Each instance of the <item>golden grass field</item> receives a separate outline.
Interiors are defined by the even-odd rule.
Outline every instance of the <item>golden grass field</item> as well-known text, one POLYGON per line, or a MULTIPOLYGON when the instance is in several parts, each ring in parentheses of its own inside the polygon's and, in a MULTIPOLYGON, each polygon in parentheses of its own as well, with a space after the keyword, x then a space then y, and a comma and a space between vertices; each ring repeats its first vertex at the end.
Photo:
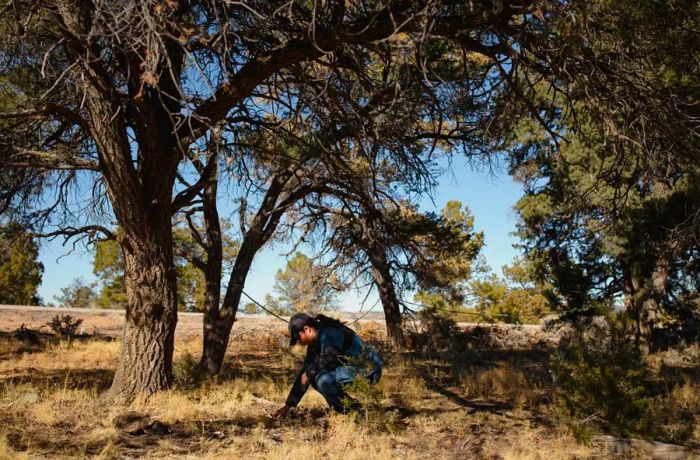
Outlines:
MULTIPOLYGON (((201 340, 194 327, 189 334, 177 333, 175 363, 177 382, 175 389, 135 402, 128 407, 107 406, 100 396, 108 387, 118 360, 119 342, 96 338, 68 342, 45 336, 37 346, 18 341, 9 332, 16 325, 10 321, 0 321, 5 332, 0 339, 0 459, 53 458, 172 458, 373 459, 408 458, 450 459, 476 458, 525 459, 608 458, 608 453, 594 444, 579 444, 551 410, 551 384, 547 375, 547 350, 470 349, 459 363, 434 358, 421 358, 405 353, 384 351, 385 372, 376 395, 379 404, 356 416, 328 414, 321 396, 311 389, 292 416, 276 421, 269 415, 282 404, 304 352, 303 348, 288 349, 285 325, 271 319, 243 319, 236 324, 222 374, 198 386, 190 385, 190 371, 201 352, 201 340)), ((676 387, 673 402, 690 411, 700 408, 697 382, 690 380, 676 387)), ((357 329, 366 339, 381 334, 381 326, 370 321, 357 329)), ((178 324, 188 329, 189 319, 178 324)), ((697 426, 694 439, 700 439, 697 426)))

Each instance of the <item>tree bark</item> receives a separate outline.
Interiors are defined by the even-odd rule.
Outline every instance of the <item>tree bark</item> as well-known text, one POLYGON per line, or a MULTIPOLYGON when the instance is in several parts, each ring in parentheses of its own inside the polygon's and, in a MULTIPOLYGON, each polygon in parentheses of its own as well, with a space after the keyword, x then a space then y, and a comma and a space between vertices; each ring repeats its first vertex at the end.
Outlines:
POLYGON ((221 308, 205 312, 205 333, 202 356, 200 363, 200 370, 209 375, 217 374, 222 366, 230 335, 231 330, 234 324, 244 285, 255 255, 261 244, 251 238, 245 238, 237 256, 221 308))
MULTIPOLYGON (((222 337, 218 325, 220 320, 219 311, 223 255, 223 243, 216 200, 218 186, 218 169, 216 165, 211 172, 209 180, 203 191, 203 206, 204 222, 207 238, 205 273, 206 288, 205 293, 203 323, 203 351, 199 366, 200 370, 208 374, 218 373, 227 344, 227 337, 222 337)), ((219 157, 215 156, 209 160, 217 163, 219 157)))
POLYGON ((633 273, 633 267, 631 267, 629 263, 623 262, 622 266, 623 276, 623 288, 625 308, 628 316, 635 321, 634 330, 635 344, 639 345, 641 334, 641 319, 639 302, 638 297, 639 283, 633 273))
POLYGON ((127 299, 126 321, 121 347, 120 359, 109 394, 119 400, 127 402, 133 400, 138 394, 149 394, 169 388, 172 382, 172 361, 174 346, 174 334, 177 317, 176 279, 172 259, 172 244, 168 242, 171 230, 169 219, 161 229, 161 237, 148 242, 144 245, 139 239, 126 237, 122 245, 125 262, 125 280, 127 299))
POLYGON ((399 302, 397 297, 386 254, 382 248, 373 247, 367 252, 372 266, 372 276, 377 287, 384 312, 388 336, 391 341, 397 344, 403 344, 403 322, 399 302))
MULTIPOLYGON (((661 311, 660 300, 666 295, 666 284, 668 277, 668 264, 665 259, 657 258, 650 274, 646 269, 641 276, 638 272, 640 270, 632 263, 623 263, 623 290, 625 297, 625 306, 627 313, 635 322, 634 338, 637 345, 641 345, 643 338, 646 343, 647 349, 652 350, 651 337, 653 324, 661 311)), ((643 260, 640 255, 639 259, 643 260)))
POLYGON ((123 118, 113 116, 122 110, 115 98, 102 93, 95 82, 87 86, 86 103, 91 113, 90 130, 95 141, 106 190, 123 234, 119 240, 125 260, 125 285, 127 297, 125 329, 123 334, 119 363, 108 395, 121 402, 131 402, 138 394, 149 394, 169 388, 172 382, 172 360, 174 345, 174 333, 177 320, 177 298, 176 275, 173 262, 172 233, 170 203, 175 170, 180 154, 172 149, 173 142, 167 140, 168 134, 157 124, 151 125, 155 142, 139 143, 139 154, 142 160, 137 170, 131 159, 131 148, 123 118))
MULTIPOLYGON (((300 187, 281 200, 282 194, 295 169, 293 168, 274 177, 261 205, 249 229, 245 232, 228 284, 225 296, 220 308, 218 308, 218 298, 215 308, 213 303, 205 312, 205 326, 203 351, 199 366, 201 371, 207 374, 212 375, 219 372, 223 362, 231 330, 235 321, 244 285, 257 251, 272 237, 281 217, 289 205, 312 191, 309 187, 300 187)), ((207 207, 216 208, 216 201, 205 202, 205 213, 207 207)), ((221 247, 221 237, 217 242, 221 247)))

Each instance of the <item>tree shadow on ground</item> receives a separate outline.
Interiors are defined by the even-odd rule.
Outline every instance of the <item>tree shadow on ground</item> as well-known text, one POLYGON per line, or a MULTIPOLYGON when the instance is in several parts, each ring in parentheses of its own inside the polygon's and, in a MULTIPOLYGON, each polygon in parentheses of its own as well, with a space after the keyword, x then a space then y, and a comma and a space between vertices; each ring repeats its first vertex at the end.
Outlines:
POLYGON ((470 413, 479 412, 487 412, 500 413, 503 411, 512 410, 514 405, 501 402, 476 401, 467 399, 454 390, 438 382, 428 374, 423 376, 423 380, 427 388, 447 398, 453 402, 465 408, 470 409, 470 413))
POLYGON ((143 423, 120 428, 117 443, 124 453, 137 458, 146 456, 154 450, 166 448, 171 453, 191 453, 199 449, 207 451, 217 444, 219 448, 230 443, 232 438, 251 435, 258 436, 281 443, 283 430, 296 427, 315 426, 324 430, 330 426, 326 410, 318 408, 298 409, 285 418, 275 419, 266 413, 241 414, 228 418, 204 420, 186 420, 168 424, 156 422, 147 415, 143 414, 143 423))
POLYGON ((83 369, 67 368, 47 370, 39 370, 32 368, 26 368, 17 371, 13 374, 5 375, 0 376, 0 384, 8 384, 12 385, 27 384, 31 384, 42 388, 58 386, 73 389, 82 389, 95 388, 100 391, 107 390, 111 385, 114 375, 114 370, 108 369, 83 369))
POLYGON ((700 382, 700 365, 692 366, 687 366, 662 364, 659 371, 659 375, 663 381, 674 385, 674 386, 683 384, 687 381, 700 382))
MULTIPOLYGON (((427 388, 471 412, 483 412, 500 413, 515 409, 512 403, 485 394, 475 398, 466 397, 462 389, 465 385, 465 381, 479 374, 483 374, 500 369, 516 372, 525 379, 523 388, 515 388, 519 391, 528 391, 538 388, 546 388, 552 384, 547 368, 549 353, 540 349, 523 349, 507 350, 470 348, 453 352, 446 350, 441 353, 420 354, 412 353, 404 353, 402 358, 411 363, 408 368, 412 375, 423 381, 427 388)), ((517 385, 518 381, 511 384, 517 385)))
POLYGON ((38 353, 46 350, 47 346, 52 343, 53 335, 36 331, 29 329, 19 329, 13 332, 0 331, 0 360, 8 359, 25 354, 38 353))
POLYGON ((219 374, 223 379, 231 379, 242 378, 248 380, 267 380, 278 381, 291 380, 295 378, 298 371, 301 366, 301 361, 295 366, 291 366, 284 362, 285 355, 279 353, 263 352, 239 352, 225 361, 219 374))

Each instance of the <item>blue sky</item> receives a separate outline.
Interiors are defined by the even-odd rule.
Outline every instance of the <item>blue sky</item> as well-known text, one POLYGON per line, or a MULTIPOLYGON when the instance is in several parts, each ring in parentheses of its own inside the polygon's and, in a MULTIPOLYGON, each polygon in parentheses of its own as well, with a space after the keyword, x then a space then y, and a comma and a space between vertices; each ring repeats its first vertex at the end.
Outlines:
MULTIPOLYGON (((483 252, 490 267, 499 274, 501 266, 509 264, 517 252, 512 246, 518 240, 508 235, 514 230, 516 220, 512 208, 522 193, 522 188, 502 172, 476 170, 460 157, 453 161, 452 172, 443 175, 431 199, 425 198, 420 204, 421 210, 439 212, 449 200, 458 200, 470 207, 475 218, 475 230, 484 232, 486 245, 483 252)), ((39 289, 39 295, 47 302, 55 302, 54 297, 75 278, 82 278, 88 282, 96 281, 92 271, 92 253, 79 244, 73 249, 72 245, 62 246, 62 239, 42 242, 40 258, 45 267, 42 284, 39 289)), ((246 293, 261 301, 266 293, 271 293, 276 271, 284 266, 286 259, 278 254, 286 252, 287 248, 278 245, 266 248, 258 254, 246 283, 246 293)), ((366 292, 348 292, 338 299, 343 310, 355 311, 361 308, 361 302, 366 292)), ((371 295, 364 308, 372 307, 377 298, 371 295)))

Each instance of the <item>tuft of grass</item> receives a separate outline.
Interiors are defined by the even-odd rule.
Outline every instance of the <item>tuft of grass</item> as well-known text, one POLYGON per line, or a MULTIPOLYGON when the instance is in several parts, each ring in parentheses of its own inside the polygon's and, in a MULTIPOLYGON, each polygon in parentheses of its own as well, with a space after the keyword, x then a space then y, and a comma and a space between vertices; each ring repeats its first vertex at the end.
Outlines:
POLYGON ((64 387, 56 391, 45 391, 40 392, 39 401, 30 406, 29 412, 36 423, 51 426, 61 424, 67 421, 80 424, 81 419, 86 420, 90 418, 90 415, 96 415, 100 405, 98 394, 94 389, 72 389, 64 387))
POLYGON ((125 457, 121 454, 121 450, 113 441, 109 441, 102 449, 94 458, 96 460, 117 460, 125 457))
POLYGON ((8 460, 27 460, 30 458, 28 454, 24 452, 18 452, 13 449, 8 442, 6 433, 0 432, 0 458, 8 460))
MULTIPOLYGON (((398 456, 393 444, 393 439, 385 435, 373 433, 365 427, 358 425, 351 419, 343 415, 331 414, 329 418, 329 425, 326 433, 320 438, 314 438, 298 442, 274 444, 266 453, 258 458, 301 460, 312 459, 341 458, 351 460, 363 460, 369 458, 380 460, 393 460, 398 456)), ((409 454, 399 456, 408 459, 417 458, 416 454, 409 454)))
MULTIPOLYGON (((385 408, 385 394, 383 390, 382 384, 370 384, 365 378, 355 378, 347 387, 347 391, 359 404, 359 410, 353 413, 352 416, 357 423, 365 427, 370 431, 374 433, 393 433, 400 429, 398 409, 385 408)), ((348 401, 348 405, 352 402, 348 401)))
POLYGON ((192 354, 188 351, 187 351, 180 354, 179 358, 174 359, 173 367, 174 387, 183 390, 189 390, 197 388, 202 384, 205 377, 199 367, 199 360, 192 354))
POLYGON ((541 396, 541 392, 524 370, 514 367, 509 363, 500 363, 492 368, 476 368, 470 373, 463 374, 460 379, 465 396, 471 399, 494 400, 504 401, 518 409, 529 408, 536 406, 541 396))
POLYGON ((683 443, 690 439, 696 442, 700 439, 698 425, 700 421, 700 389, 700 383, 687 377, 682 384, 674 387, 668 392, 656 399, 654 407, 654 419, 658 420, 660 433, 666 441, 676 443, 683 443))
POLYGON ((596 457, 600 455, 593 447, 578 443, 571 434, 562 432, 549 432, 545 428, 532 426, 526 422, 523 427, 518 428, 509 438, 507 443, 503 446, 488 443, 483 447, 487 450, 499 451, 503 460, 539 460, 545 458, 549 460, 563 460, 596 457))
POLYGON ((174 390, 160 392, 145 398, 139 398, 130 405, 129 409, 136 412, 148 414, 162 422, 169 425, 180 422, 205 420, 207 416, 205 408, 185 392, 174 390))

